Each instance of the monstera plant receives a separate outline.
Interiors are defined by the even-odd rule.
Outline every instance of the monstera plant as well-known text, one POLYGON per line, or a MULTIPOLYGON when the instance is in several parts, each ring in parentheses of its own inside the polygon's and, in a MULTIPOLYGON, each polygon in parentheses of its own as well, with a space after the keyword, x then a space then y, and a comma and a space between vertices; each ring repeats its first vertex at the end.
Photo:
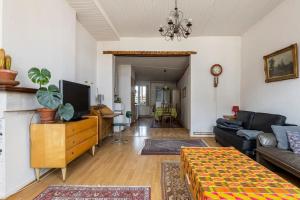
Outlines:
POLYGON ((42 69, 35 68, 31 68, 28 72, 28 76, 30 80, 34 83, 39 85, 39 88, 36 94, 37 99, 38 103, 44 107, 38 110, 40 117, 42 123, 50 123, 55 121, 55 117, 56 113, 57 112, 61 119, 62 120, 67 120, 67 121, 71 120, 74 114, 74 109, 72 105, 68 103, 64 104, 63 106, 62 99, 62 95, 60 92, 58 87, 54 85, 48 85, 49 82, 51 78, 51 74, 50 71, 44 68, 42 69))

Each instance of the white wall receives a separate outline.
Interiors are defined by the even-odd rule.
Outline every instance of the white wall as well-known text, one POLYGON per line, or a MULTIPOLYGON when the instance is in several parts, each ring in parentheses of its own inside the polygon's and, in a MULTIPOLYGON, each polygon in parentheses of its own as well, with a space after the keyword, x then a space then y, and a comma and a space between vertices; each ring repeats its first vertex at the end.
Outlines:
POLYGON ((76 81, 81 83, 90 85, 91 87, 91 105, 95 105, 96 103, 96 96, 97 90, 96 86, 97 70, 97 43, 96 41, 86 30, 78 21, 76 24, 76 81))
POLYGON ((3 0, 0 0, 0 48, 4 47, 3 46, 3 0))
MULTIPOLYGON (((221 116, 225 113, 230 113, 231 107, 236 104, 239 105, 240 101, 240 76, 241 54, 241 37, 194 37, 187 40, 168 42, 161 38, 123 38, 119 41, 107 42, 99 42, 98 45, 103 50, 144 50, 148 51, 167 50, 193 50, 198 52, 198 54, 191 57, 191 95, 191 132, 211 132, 212 128, 215 123, 216 117, 221 116), (224 72, 220 79, 220 84, 218 89, 213 89, 213 78, 210 74, 210 67, 219 62, 224 68, 224 72)), ((100 64, 99 68, 107 67, 100 64)), ((101 54, 100 59, 104 56, 101 54)))
POLYGON ((131 75, 132 73, 131 68, 132 70, 131 65, 119 65, 118 67, 117 65, 118 77, 118 94, 122 101, 122 103, 124 107, 124 112, 129 111, 131 111, 131 75))
MULTIPOLYGON (((104 99, 103 104, 107 105, 110 109, 114 110, 113 107, 114 96, 115 80, 115 60, 114 56, 110 55, 101 55, 103 56, 98 56, 98 65, 102 67, 97 67, 97 76, 98 74, 97 82, 97 86, 99 89, 99 94, 100 94, 104 95, 104 99)), ((98 52, 100 52, 99 48, 98 47, 98 52)))
POLYGON ((242 38, 242 67, 241 90, 241 101, 242 109, 280 114, 287 116, 288 122, 293 123, 300 124, 300 120, 299 116, 300 110, 299 102, 300 96, 299 90, 300 86, 300 79, 296 79, 270 83, 265 83, 263 56, 267 55, 275 51, 283 48, 297 42, 299 46, 300 38, 300 28, 299 24, 300 14, 300 0, 286 0, 244 34, 242 38))
POLYGON ((190 67, 188 67, 185 72, 184 74, 178 82, 177 86, 181 93, 180 98, 181 98, 180 115, 180 121, 183 126, 188 129, 190 129, 191 108, 191 93, 190 95, 191 87, 191 80, 190 82, 191 76, 191 72, 190 67), (186 89, 186 95, 184 98, 182 92, 185 87, 186 89))
MULTIPOLYGON (((21 81, 21 86, 35 87, 27 77, 27 71, 32 67, 44 67, 49 69, 52 74, 52 78, 51 83, 58 85, 58 80, 63 79, 73 81, 86 79, 95 80, 96 68, 96 50, 97 46, 96 41, 92 42, 92 38, 84 31, 82 27, 76 27, 76 12, 69 6, 65 0, 0 0, 0 6, 3 1, 3 13, 0 13, 3 30, 3 46, 8 54, 12 55, 13 61, 12 69, 19 72, 17 80, 21 81), (83 67, 89 71, 83 74, 83 67), (77 68, 80 72, 76 75, 77 68), (85 62, 89 66, 83 66, 85 62), (76 49, 76 43, 78 44, 76 49)), ((18 97, 18 93, 12 93, 16 98, 9 99, 9 112, 4 112, 5 110, 0 110, 1 116, 5 122, 6 127, 5 138, 7 138, 4 151, 7 158, 5 165, 6 186, 0 195, 7 196, 17 191, 29 183, 35 180, 34 172, 29 163, 30 157, 30 148, 28 128, 32 114, 30 110, 37 108, 38 106, 33 95, 30 96, 30 102, 26 96, 18 97), (17 119, 18 127, 14 127, 14 125, 17 119), (19 111, 21 107, 23 111, 19 111)), ((0 107, 6 106, 0 100, 0 107)))
POLYGON ((52 73, 52 83, 58 84, 58 80, 63 79, 74 81, 75 79, 75 40, 76 20, 75 11, 68 5, 66 1, 58 0, 28 0, 24 1, 16 0, 4 0, 3 5, 3 46, 8 54, 12 56, 13 60, 12 69, 19 72, 17 80, 21 81, 21 86, 28 86, 32 87, 33 85, 27 77, 27 71, 32 67, 44 67, 49 69, 52 73))

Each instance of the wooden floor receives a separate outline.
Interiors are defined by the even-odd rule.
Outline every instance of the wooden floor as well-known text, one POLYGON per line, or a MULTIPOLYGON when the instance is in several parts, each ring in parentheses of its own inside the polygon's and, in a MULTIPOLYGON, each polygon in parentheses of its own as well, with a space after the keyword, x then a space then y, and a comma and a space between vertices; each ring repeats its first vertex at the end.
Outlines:
MULTIPOLYGON (((106 140, 100 148, 97 148, 95 157, 92 157, 88 152, 73 162, 68 166, 66 182, 62 182, 60 170, 57 170, 45 176, 38 182, 32 184, 23 190, 9 198, 10 200, 23 199, 29 200, 35 197, 50 185, 101 185, 124 186, 151 186, 151 195, 153 200, 161 200, 161 187, 160 183, 161 169, 161 162, 165 160, 179 160, 179 156, 143 156, 139 155, 144 143, 144 138, 190 138, 187 130, 181 128, 177 129, 155 129, 149 128, 151 123, 151 119, 146 119, 139 121, 138 126, 131 127, 125 134, 130 143, 122 145, 116 144, 111 144, 111 139, 106 140)), ((213 138, 204 138, 205 142, 212 146, 217 146, 213 138)))

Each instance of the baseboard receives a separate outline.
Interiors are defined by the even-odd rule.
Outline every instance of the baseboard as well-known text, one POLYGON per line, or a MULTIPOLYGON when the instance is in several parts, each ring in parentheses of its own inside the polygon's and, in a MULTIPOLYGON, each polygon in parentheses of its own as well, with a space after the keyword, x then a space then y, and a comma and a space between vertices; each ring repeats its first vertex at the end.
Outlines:
POLYGON ((191 134, 191 137, 215 137, 215 134, 211 132, 195 132, 191 134))

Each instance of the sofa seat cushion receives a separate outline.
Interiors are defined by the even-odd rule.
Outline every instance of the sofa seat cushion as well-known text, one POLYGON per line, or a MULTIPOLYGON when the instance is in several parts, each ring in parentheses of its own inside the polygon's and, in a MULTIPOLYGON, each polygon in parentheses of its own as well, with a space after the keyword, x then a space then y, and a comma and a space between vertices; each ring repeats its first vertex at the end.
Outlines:
POLYGON ((300 171, 300 155, 298 155, 292 152, 293 151, 279 149, 275 147, 258 147, 257 150, 258 152, 263 154, 279 162, 289 166, 297 170, 298 171, 300 171))
POLYGON ((251 128, 249 129, 262 131, 268 133, 272 132, 272 130, 271 126, 274 125, 284 125, 286 120, 286 117, 281 115, 270 114, 266 113, 255 113, 254 117, 251 124, 251 128))
POLYGON ((236 131, 225 130, 217 127, 214 127, 214 131, 216 140, 223 146, 228 146, 226 147, 232 146, 239 150, 240 151, 249 155, 253 155, 253 151, 256 147, 256 140, 248 140, 245 138, 237 135, 236 132, 236 131))

